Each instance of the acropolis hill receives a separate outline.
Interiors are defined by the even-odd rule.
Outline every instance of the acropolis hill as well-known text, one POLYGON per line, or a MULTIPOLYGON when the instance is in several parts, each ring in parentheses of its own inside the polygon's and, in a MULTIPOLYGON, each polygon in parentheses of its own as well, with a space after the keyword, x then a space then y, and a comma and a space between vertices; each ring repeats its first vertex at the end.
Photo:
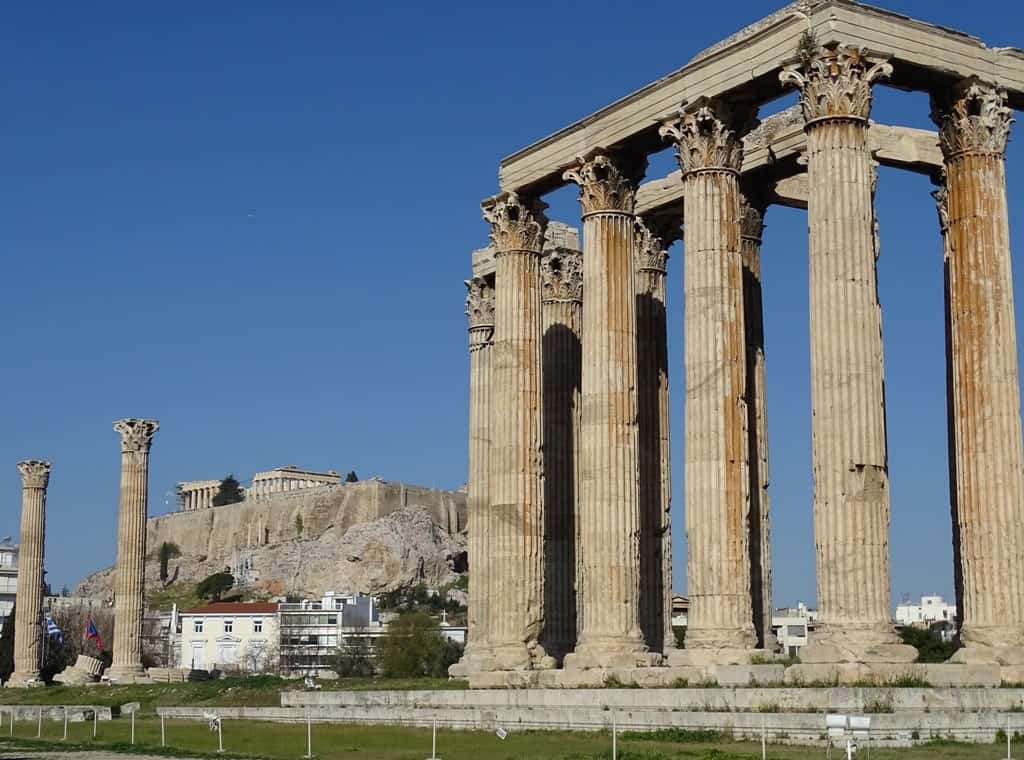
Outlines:
MULTIPOLYGON (((430 584, 443 583, 464 552, 464 540, 459 534, 466 524, 465 492, 440 490, 375 479, 271 493, 232 505, 169 513, 147 520, 146 586, 151 589, 160 586, 158 551, 163 542, 174 543, 181 549, 181 556, 170 561, 168 573, 177 583, 194 582, 227 567, 236 575, 238 582, 268 593, 300 592, 310 594, 343 588, 347 591, 380 591, 422 580, 430 584)), ((88 576, 80 585, 77 594, 109 597, 113 567, 88 576)))

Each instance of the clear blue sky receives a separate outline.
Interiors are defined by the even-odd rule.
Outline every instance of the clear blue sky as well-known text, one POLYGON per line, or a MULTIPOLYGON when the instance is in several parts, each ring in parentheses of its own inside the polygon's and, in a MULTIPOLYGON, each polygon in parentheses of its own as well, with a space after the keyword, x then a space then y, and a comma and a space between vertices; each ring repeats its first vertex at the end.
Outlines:
MULTIPOLYGON (((57 588, 114 561, 119 455, 112 419, 147 415, 162 421, 152 452, 150 512, 168 511, 176 481, 251 473, 288 462, 455 489, 465 481, 467 360, 463 298, 470 250, 487 243, 478 200, 495 192, 498 159, 685 63, 692 55, 778 6, 747 0, 687 7, 659 0, 633 12, 620 3, 588 3, 248 2, 153 4, 127 2, 11 4, 0 27, 0 70, 4 71, 3 167, 0 173, 0 319, 7 341, 0 382, 0 536, 17 531, 20 501, 16 460, 35 457, 53 460, 46 555, 51 581, 57 588)), ((926 179, 883 169, 878 194, 892 495, 893 594, 952 593, 946 457, 941 255, 934 208, 926 179)), ((811 505, 805 213, 772 208, 763 247, 776 597, 779 604, 815 597, 811 505)), ((968 31, 995 45, 1024 45, 1021 10, 1008 0, 974 3, 894 2, 891 9, 968 31)), ((669 285, 673 411, 677 589, 683 589, 681 261, 676 251, 669 285)), ((927 97, 881 89, 875 103, 877 120, 929 127, 927 97)), ((1021 250, 1024 160, 1019 141, 1011 145, 1008 168, 1014 244, 1021 250)), ((579 216, 573 189, 552 195, 550 216, 573 223, 579 216)), ((674 168, 667 152, 652 159, 652 176, 674 168)), ((1018 304, 1024 290, 1017 265, 1018 304)))

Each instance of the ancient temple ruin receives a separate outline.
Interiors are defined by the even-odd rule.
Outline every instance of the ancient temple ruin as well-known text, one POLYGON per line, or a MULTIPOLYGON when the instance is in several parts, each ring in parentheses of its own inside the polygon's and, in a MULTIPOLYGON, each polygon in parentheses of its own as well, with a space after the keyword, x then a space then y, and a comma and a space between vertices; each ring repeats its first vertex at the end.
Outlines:
POLYGON ((771 572, 760 257, 762 225, 773 204, 807 209, 809 230, 813 510, 820 626, 793 675, 814 678, 827 665, 846 680, 893 671, 916 656, 892 632, 889 609, 889 497, 881 325, 876 269, 879 244, 874 204, 878 165, 924 174, 933 180, 944 246, 934 261, 945 268, 951 491, 957 592, 963 645, 950 667, 1002 667, 1004 681, 1024 662, 1024 472, 1004 163, 1013 110, 1024 105, 1024 51, 988 46, 969 35, 847 0, 802 0, 700 53, 686 66, 500 161, 498 194, 482 202, 491 245, 475 255, 466 299, 470 338, 469 523, 472 576, 469 647, 454 671, 477 685, 586 684, 588 671, 664 672, 663 681, 714 677, 717 669, 747 665, 770 644, 771 572), (686 573, 691 605, 685 650, 675 650, 670 625, 671 552, 668 389, 664 287, 668 246, 682 237, 685 248, 685 422, 684 426, 686 573), (872 122, 872 88, 881 84, 930 94, 937 132, 872 122), (542 196, 568 182, 579 186, 583 246, 569 228, 544 218, 542 196), (646 157, 668 144, 677 148, 679 170, 662 179, 645 177, 646 157), (774 115, 759 114, 759 107, 795 88, 800 106, 774 115))

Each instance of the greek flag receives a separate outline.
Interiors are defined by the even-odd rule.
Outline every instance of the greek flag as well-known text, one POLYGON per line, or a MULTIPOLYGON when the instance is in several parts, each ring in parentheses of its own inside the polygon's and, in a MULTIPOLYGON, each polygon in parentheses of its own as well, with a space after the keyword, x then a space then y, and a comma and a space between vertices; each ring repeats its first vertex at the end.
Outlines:
POLYGON ((50 637, 56 638, 59 643, 63 645, 63 634, 60 628, 56 624, 51 617, 47 616, 45 618, 47 634, 50 637))

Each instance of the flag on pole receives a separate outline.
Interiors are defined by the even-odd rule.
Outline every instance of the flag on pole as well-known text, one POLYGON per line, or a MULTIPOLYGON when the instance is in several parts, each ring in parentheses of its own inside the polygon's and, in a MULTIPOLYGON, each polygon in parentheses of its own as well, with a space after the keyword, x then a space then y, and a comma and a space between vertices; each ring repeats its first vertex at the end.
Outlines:
POLYGON ((60 628, 56 624, 51 617, 47 616, 46 615, 45 620, 47 633, 48 637, 52 637, 57 639, 58 643, 63 644, 63 634, 60 628))
POLYGON ((90 613, 87 617, 85 635, 87 639, 94 639, 98 649, 101 652, 103 647, 102 640, 95 625, 90 613))

